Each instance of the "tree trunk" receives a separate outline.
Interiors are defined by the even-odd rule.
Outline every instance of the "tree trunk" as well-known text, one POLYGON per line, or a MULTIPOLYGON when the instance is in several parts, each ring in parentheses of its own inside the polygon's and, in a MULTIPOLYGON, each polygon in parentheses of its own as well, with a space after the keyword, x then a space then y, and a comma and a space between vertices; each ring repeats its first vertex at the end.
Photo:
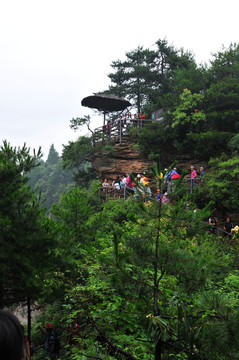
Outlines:
MULTIPOLYGON (((158 226, 156 239, 155 248, 155 256, 154 277, 154 316, 159 316, 160 312, 158 306, 158 295, 159 277, 158 273, 159 261, 159 242, 160 236, 161 216, 161 201, 159 201, 158 216, 158 226)), ((159 337, 155 346, 155 353, 154 360, 161 360, 162 348, 162 343, 159 337)), ((159 188, 161 189, 161 182, 160 180, 159 188)))
POLYGON ((160 339, 158 339, 158 340, 155 347, 155 354, 154 359, 157 360, 161 360, 162 350, 162 344, 160 339))
POLYGON ((27 309, 28 325, 28 338, 30 344, 31 338, 31 306, 30 302, 31 302, 29 297, 27 297, 27 309))

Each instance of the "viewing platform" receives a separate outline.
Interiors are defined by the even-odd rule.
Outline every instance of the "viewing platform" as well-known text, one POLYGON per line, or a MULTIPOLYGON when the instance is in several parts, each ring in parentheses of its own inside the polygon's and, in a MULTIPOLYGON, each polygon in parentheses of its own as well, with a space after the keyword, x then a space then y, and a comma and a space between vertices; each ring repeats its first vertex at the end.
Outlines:
POLYGON ((117 119, 113 121, 108 121, 106 125, 99 127, 94 130, 94 143, 95 143, 107 140, 111 140, 113 139, 120 143, 122 142, 124 138, 126 138, 135 132, 136 133, 140 131, 145 127, 146 127, 150 124, 151 124, 156 121, 155 120, 149 119, 117 119))

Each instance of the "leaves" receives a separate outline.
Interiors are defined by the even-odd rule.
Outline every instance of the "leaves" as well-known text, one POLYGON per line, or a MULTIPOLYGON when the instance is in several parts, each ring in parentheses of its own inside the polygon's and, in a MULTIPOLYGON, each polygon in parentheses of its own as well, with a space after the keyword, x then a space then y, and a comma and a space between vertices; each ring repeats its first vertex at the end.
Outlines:
POLYGON ((200 121, 205 121, 206 117, 205 113, 201 110, 201 105, 203 101, 203 95, 201 94, 192 94, 190 90, 186 89, 184 89, 182 94, 180 96, 180 102, 176 109, 173 113, 173 117, 172 126, 173 128, 179 125, 188 125, 188 129, 189 129, 193 126, 197 125, 200 121))
POLYGON ((233 211, 231 210, 237 210, 238 207, 237 186, 239 174, 238 168, 239 160, 238 156, 235 157, 228 159, 223 158, 211 159, 210 164, 210 174, 207 174, 204 179, 202 188, 198 189, 197 188, 198 192, 196 196, 196 199, 201 196, 206 202, 208 198, 213 201, 218 209, 233 211))

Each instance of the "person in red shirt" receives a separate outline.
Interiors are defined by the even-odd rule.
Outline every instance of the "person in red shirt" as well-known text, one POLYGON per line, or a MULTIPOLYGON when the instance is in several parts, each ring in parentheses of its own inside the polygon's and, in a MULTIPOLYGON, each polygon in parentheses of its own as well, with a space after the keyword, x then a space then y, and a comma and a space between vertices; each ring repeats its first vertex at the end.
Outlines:
POLYGON ((140 116, 141 121, 142 120, 145 120, 145 115, 143 111, 140 116))
POLYGON ((142 112, 140 115, 140 128, 142 128, 144 126, 145 114, 142 112))

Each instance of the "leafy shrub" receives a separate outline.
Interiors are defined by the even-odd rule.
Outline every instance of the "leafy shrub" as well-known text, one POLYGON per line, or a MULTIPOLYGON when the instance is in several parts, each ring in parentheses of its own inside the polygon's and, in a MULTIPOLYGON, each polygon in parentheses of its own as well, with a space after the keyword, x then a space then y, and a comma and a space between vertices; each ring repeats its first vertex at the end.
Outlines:
POLYGON ((138 144, 141 152, 146 156, 148 156, 153 154, 155 155, 160 153, 165 147, 168 143, 172 143, 173 138, 173 134, 167 127, 164 122, 153 122, 153 123, 142 129, 142 130, 138 136, 137 141, 138 144))
POLYGON ((195 193, 195 202, 204 202, 204 204, 210 200, 214 202, 215 208, 224 212, 228 211, 229 212, 237 211, 238 209, 239 195, 238 191, 239 175, 239 155, 229 159, 224 155, 219 158, 211 159, 209 163, 210 168, 210 172, 206 174, 201 185, 197 189, 195 193))
POLYGON ((196 157, 201 160, 208 160, 212 157, 218 156, 223 152, 227 153, 228 149, 227 145, 229 140, 233 137, 234 134, 226 132, 216 132, 208 131, 210 132, 198 133, 191 133, 187 134, 186 138, 179 148, 177 145, 178 151, 190 152, 196 157))
POLYGON ((239 134, 237 134, 233 137, 232 137, 228 143, 228 148, 232 151, 233 155, 238 155, 239 153, 239 134))

